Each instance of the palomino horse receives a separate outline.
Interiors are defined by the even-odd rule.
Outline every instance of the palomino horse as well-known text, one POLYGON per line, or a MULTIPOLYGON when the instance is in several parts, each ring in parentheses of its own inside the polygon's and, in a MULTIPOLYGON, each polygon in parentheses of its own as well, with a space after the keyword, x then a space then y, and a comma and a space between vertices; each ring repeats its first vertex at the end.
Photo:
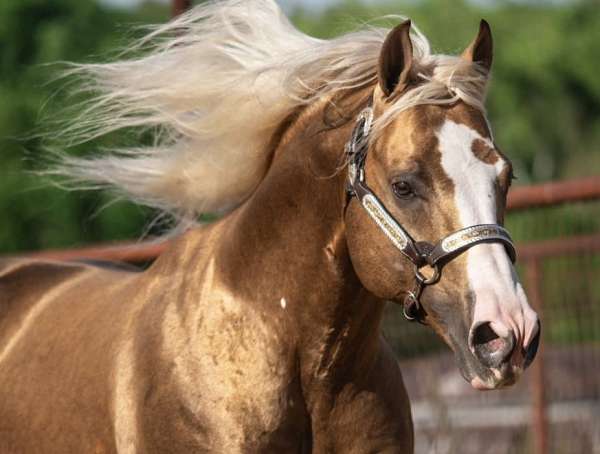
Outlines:
POLYGON ((96 186, 110 184, 133 199, 165 210, 187 223, 203 211, 230 212, 213 224, 189 228, 143 273, 85 264, 19 259, 3 263, 0 275, 0 449, 1 453, 266 452, 410 453, 414 447, 409 403, 397 363, 379 328, 386 299, 404 304, 406 315, 429 325, 448 343, 466 380, 479 390, 511 385, 533 359, 539 338, 539 320, 529 305, 513 268, 514 248, 501 225, 511 174, 510 162, 495 147, 482 105, 493 52, 489 26, 482 21, 478 36, 460 57, 432 55, 426 40, 407 20, 389 32, 372 28, 327 41, 315 40, 295 30, 270 0, 229 0, 202 6, 156 30, 139 45, 150 45, 147 55, 101 65, 74 66, 72 70, 96 96, 68 133, 80 140, 130 126, 160 126, 162 132, 153 147, 125 150, 91 159, 64 157, 59 172, 96 186))

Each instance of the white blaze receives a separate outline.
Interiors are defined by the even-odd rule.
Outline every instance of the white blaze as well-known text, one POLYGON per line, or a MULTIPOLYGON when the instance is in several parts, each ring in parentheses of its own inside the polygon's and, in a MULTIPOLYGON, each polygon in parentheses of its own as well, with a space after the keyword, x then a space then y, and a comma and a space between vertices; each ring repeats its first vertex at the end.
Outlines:
MULTIPOLYGON (((489 321, 498 335, 505 336, 510 329, 514 332, 518 344, 526 346, 536 333, 537 323, 537 316, 530 306, 508 255, 501 243, 475 245, 467 251, 467 277, 471 290, 475 296, 473 323, 489 321)), ((461 228, 477 224, 493 224, 498 222, 497 215, 495 186, 498 175, 507 164, 504 160, 499 158, 494 164, 488 164, 477 158, 472 151, 472 144, 477 139, 484 141, 490 148, 494 148, 493 143, 465 125, 446 120, 437 134, 442 166, 455 186, 455 203, 460 219, 461 228)))

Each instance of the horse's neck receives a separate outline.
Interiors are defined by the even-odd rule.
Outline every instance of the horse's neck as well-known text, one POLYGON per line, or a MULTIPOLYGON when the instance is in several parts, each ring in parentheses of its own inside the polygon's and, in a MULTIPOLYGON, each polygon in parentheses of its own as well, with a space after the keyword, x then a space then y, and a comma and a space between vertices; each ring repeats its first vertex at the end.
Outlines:
POLYGON ((345 376, 369 366, 362 361, 375 356, 368 354, 377 346, 383 303, 366 294, 354 272, 347 249, 343 219, 346 200, 344 171, 339 171, 344 143, 349 136, 354 122, 350 121, 340 128, 325 130, 322 122, 323 112, 313 108, 301 115, 282 137, 269 172, 253 196, 234 218, 227 239, 220 245, 220 274, 227 286, 250 303, 266 308, 265 312, 290 322, 290 337, 296 337, 305 385, 316 378, 335 381, 335 375, 345 376))

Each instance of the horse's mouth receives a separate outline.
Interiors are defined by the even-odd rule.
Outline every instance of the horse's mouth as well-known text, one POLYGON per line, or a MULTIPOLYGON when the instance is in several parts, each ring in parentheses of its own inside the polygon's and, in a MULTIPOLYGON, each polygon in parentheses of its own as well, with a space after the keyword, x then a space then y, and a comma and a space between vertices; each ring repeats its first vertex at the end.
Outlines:
POLYGON ((514 385, 518 380, 524 369, 512 366, 510 372, 501 372, 497 369, 491 369, 492 375, 482 379, 479 375, 474 376, 469 382, 474 389, 483 391, 501 389, 514 385))
POLYGON ((528 364, 519 363, 511 361, 502 364, 497 367, 488 367, 480 362, 467 348, 462 354, 457 356, 458 367, 464 379, 475 389, 483 391, 501 389, 509 387, 515 384, 523 373, 528 364))

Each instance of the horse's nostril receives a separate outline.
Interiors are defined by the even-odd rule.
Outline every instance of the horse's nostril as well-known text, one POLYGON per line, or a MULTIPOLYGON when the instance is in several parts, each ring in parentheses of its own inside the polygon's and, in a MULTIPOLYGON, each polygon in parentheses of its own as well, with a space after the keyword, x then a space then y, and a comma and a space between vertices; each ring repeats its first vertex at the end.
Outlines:
POLYGON ((486 344, 500 338, 491 327, 490 322, 486 322, 481 324, 474 328, 473 334, 472 341, 474 345, 479 345, 486 344))
POLYGON ((537 353, 540 341, 541 335, 541 324, 538 320, 538 328, 537 333, 533 339, 530 342, 527 348, 523 351, 524 361, 524 368, 528 367, 534 359, 537 353))
POLYGON ((497 368, 509 358, 514 348, 515 341, 512 333, 507 337, 502 338, 493 330, 489 322, 484 322, 472 328, 470 339, 471 347, 476 357, 486 366, 492 368, 497 368))

